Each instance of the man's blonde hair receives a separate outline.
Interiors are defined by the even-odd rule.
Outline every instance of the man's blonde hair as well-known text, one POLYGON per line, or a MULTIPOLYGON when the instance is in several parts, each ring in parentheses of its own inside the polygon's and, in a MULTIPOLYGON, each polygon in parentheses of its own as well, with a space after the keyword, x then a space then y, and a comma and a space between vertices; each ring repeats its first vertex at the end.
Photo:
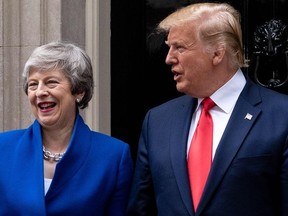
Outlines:
POLYGON ((226 51, 230 60, 230 65, 234 68, 245 67, 247 66, 244 57, 242 37, 242 33, 240 21, 240 13, 230 5, 226 3, 195 3, 177 10, 173 13, 168 16, 158 24, 158 30, 167 32, 168 33, 171 28, 175 26, 178 26, 189 23, 195 23, 196 29, 195 28, 196 38, 201 42, 206 45, 206 49, 209 53, 209 51, 215 50, 211 48, 217 47, 223 47, 226 51))

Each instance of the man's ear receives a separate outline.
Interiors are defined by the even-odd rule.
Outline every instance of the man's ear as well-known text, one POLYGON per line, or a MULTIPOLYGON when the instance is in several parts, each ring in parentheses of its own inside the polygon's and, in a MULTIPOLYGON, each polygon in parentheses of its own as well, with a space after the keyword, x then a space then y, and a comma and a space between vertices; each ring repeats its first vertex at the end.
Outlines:
POLYGON ((221 46, 217 48, 216 49, 213 54, 213 63, 214 65, 218 65, 223 59, 226 51, 225 47, 221 46))

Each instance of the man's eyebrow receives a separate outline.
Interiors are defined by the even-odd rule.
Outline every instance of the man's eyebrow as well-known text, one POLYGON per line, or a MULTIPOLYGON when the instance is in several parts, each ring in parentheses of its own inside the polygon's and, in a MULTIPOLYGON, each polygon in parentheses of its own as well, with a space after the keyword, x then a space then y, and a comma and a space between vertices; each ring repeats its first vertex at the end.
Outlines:
POLYGON ((165 44, 169 46, 174 45, 179 45, 179 42, 177 41, 172 41, 170 44, 167 39, 166 41, 165 39, 165 44))

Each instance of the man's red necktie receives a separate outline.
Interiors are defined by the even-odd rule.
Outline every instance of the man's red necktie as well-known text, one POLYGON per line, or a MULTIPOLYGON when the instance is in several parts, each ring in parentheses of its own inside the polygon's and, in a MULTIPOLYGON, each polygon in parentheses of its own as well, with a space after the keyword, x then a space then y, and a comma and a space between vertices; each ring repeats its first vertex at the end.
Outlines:
POLYGON ((212 153, 213 131, 213 122, 209 110, 216 104, 209 98, 205 98, 202 103, 202 109, 200 117, 195 131, 192 139, 189 151, 188 160, 188 171, 193 202, 195 211, 196 211, 208 176, 210 169, 212 161, 212 153))

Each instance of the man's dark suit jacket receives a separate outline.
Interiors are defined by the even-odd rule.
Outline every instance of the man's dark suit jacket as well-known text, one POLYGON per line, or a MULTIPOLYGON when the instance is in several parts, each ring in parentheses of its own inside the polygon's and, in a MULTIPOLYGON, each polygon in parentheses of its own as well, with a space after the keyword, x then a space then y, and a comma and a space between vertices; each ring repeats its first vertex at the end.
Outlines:
POLYGON ((213 162, 210 174, 196 213, 193 210, 193 205, 191 197, 187 172, 187 148, 187 139, 192 116, 197 104, 197 99, 187 96, 182 96, 150 110, 145 117, 139 143, 138 156, 136 163, 136 168, 128 210, 128 215, 136 216, 141 215, 151 216, 155 215, 164 216, 192 216, 196 215, 211 216, 288 216, 288 149, 287 145, 288 125, 288 96, 280 94, 255 84, 248 80, 246 85, 238 99, 228 124, 217 149, 213 162))

